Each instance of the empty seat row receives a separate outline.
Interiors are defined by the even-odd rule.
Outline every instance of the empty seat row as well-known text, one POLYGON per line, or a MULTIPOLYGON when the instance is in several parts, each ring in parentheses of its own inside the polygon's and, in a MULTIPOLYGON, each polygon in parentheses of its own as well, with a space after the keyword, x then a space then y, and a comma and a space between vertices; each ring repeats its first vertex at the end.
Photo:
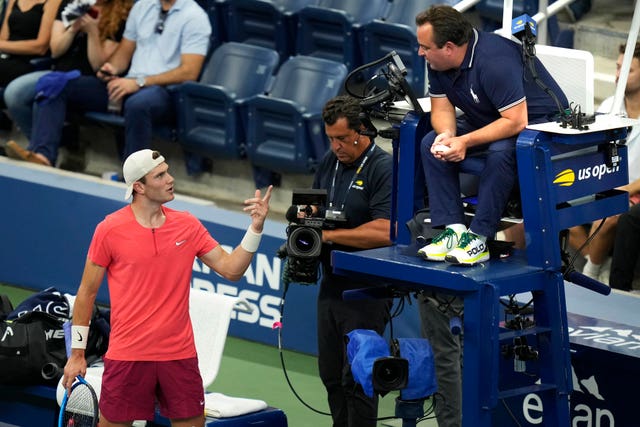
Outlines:
POLYGON ((344 63, 349 71, 363 64, 371 62, 394 50, 399 54, 408 70, 408 80, 415 92, 423 95, 425 91, 425 70, 424 60, 418 56, 415 29, 415 15, 435 3, 456 4, 453 0, 242 0, 201 0, 209 2, 208 9, 215 9, 214 27, 218 30, 218 42, 231 41, 253 44, 277 50, 283 63, 291 55, 305 55, 323 58, 344 63))
POLYGON ((186 150, 214 158, 240 158, 247 156, 253 165, 283 173, 311 173, 328 147, 323 131, 321 112, 325 102, 339 93, 347 73, 345 65, 334 61, 302 55, 291 56, 278 69, 279 57, 275 50, 243 43, 229 42, 223 44, 215 50, 204 71, 201 80, 180 85, 177 90, 178 128, 178 141, 186 150))

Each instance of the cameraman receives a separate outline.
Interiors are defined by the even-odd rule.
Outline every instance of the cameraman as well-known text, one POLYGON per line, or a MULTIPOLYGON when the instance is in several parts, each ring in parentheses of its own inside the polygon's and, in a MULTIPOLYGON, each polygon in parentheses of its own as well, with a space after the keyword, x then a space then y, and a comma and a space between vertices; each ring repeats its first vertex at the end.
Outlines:
POLYGON ((357 99, 346 96, 339 96, 327 101, 322 114, 326 134, 330 142, 330 149, 320 163, 313 182, 313 189, 327 189, 327 207, 330 229, 323 230, 322 237, 323 245, 321 259, 323 273, 317 302, 318 328, 318 357, 319 373, 328 394, 328 400, 334 427, 348 426, 357 427, 376 426, 378 400, 376 395, 370 399, 354 381, 347 363, 345 335, 355 329, 372 329, 382 335, 389 319, 390 299, 367 299, 344 301, 341 294, 346 290, 366 287, 370 284, 333 274, 330 255, 332 250, 352 251, 390 245, 390 221, 392 158, 390 154, 376 145, 360 118, 362 110, 357 99))

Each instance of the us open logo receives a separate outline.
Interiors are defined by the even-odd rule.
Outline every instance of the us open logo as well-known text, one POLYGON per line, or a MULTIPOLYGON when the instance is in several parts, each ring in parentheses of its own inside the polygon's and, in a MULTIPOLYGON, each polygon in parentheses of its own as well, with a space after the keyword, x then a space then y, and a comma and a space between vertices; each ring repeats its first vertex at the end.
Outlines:
POLYGON ((564 187, 572 186, 577 181, 583 181, 589 179, 594 179, 601 180, 606 175, 618 172, 620 167, 618 166, 610 168, 605 164, 595 164, 597 165, 578 169, 577 175, 572 169, 567 169, 563 170, 556 175, 553 181, 553 184, 564 187))
POLYGON ((554 179, 553 183, 560 186, 572 186, 575 181, 575 172, 571 169, 565 169, 556 175, 555 179, 554 179))

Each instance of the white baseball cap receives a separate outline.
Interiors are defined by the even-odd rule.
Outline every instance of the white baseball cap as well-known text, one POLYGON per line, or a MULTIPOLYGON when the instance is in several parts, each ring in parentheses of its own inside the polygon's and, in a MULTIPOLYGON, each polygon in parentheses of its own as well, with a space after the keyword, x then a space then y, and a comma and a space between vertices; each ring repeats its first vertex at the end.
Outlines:
POLYGON ((123 175, 127 187, 124 200, 128 200, 131 196, 133 191, 133 184, 142 178, 156 167, 165 161, 164 157, 157 151, 149 149, 143 149, 129 155, 125 161, 123 167, 123 175))

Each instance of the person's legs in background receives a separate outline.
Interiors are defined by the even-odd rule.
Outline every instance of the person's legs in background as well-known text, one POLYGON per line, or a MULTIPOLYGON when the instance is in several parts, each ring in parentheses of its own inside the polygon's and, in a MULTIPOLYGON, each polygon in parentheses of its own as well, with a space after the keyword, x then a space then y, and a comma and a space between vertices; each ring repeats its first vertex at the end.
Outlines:
POLYGON ((589 235, 593 237, 586 249, 586 262, 583 270, 583 274, 607 284, 609 280, 610 259, 609 254, 613 246, 619 216, 617 215, 605 219, 603 224, 601 219, 593 222, 589 235))
POLYGON ((517 223, 504 229, 503 232, 505 240, 509 242, 514 242, 514 249, 526 249, 526 240, 524 222, 520 223, 517 223))
POLYGON ((43 70, 30 73, 21 76, 10 82, 4 91, 4 97, 8 112, 11 118, 20 131, 30 140, 32 129, 35 92, 35 88, 39 78, 50 72, 49 70, 43 70))
POLYGON ((81 76, 76 79, 68 81, 65 87, 59 95, 48 99, 44 102, 35 102, 34 107, 34 116, 32 134, 28 150, 43 156, 54 166, 56 163, 63 130, 67 113, 67 107, 70 111, 77 112, 92 111, 107 112, 108 95, 105 83, 93 76, 81 76))
POLYGON ((640 205, 633 205, 628 212, 619 216, 618 222, 615 235, 615 242, 613 246, 613 254, 609 282, 612 288, 614 288, 628 291, 632 290, 632 284, 637 263, 640 256, 640 205))
POLYGON ((438 388, 438 392, 433 396, 436 415, 439 427, 462 427, 462 400, 463 332, 457 336, 451 332, 450 325, 451 318, 458 317, 463 321, 463 311, 464 303, 462 299, 454 296, 435 294, 431 296, 422 295, 418 296, 422 335, 429 340, 433 352, 438 388))
POLYGON ((173 100, 170 93, 165 87, 154 85, 155 86, 144 87, 137 92, 129 96, 124 102, 123 114, 125 119, 125 144, 123 158, 127 158, 133 152, 151 147, 154 124, 165 124, 172 123, 175 118, 173 100))

